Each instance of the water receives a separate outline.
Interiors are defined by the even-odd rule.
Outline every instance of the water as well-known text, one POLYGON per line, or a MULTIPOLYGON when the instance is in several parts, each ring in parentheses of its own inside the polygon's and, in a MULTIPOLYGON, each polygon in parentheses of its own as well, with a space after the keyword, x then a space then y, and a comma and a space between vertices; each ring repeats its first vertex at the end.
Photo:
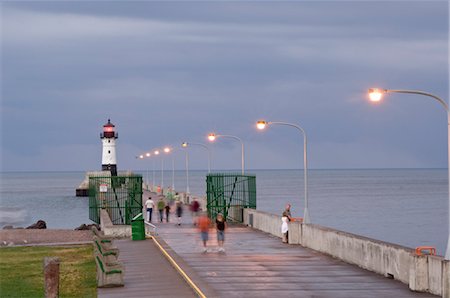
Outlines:
MULTIPOLYGON (((418 169, 390 170, 309 170, 309 206, 312 222, 345 231, 410 247, 425 245, 435 246, 441 255, 445 252, 448 230, 448 202, 447 169, 418 169)), ((73 228, 85 223, 90 223, 88 216, 88 198, 75 198, 75 189, 84 178, 84 172, 66 172, 60 173, 45 172, 41 173, 1 173, 0 225, 12 224, 16 226, 27 226, 41 219, 45 220, 49 228, 73 228)), ((250 172, 256 175, 257 191, 257 209, 280 215, 286 203, 292 203, 293 216, 302 216, 304 207, 303 172, 295 170, 259 170, 250 172)), ((190 171, 189 183, 191 194, 205 194, 205 171, 190 171)), ((184 171, 175 171, 175 188, 180 191, 186 191, 186 177, 184 171)), ((165 171, 164 182, 165 187, 172 185, 172 171, 165 171)), ((153 171, 141 173, 144 179, 152 183, 153 171)), ((161 180, 161 172, 155 172, 155 181, 158 185, 161 180)))

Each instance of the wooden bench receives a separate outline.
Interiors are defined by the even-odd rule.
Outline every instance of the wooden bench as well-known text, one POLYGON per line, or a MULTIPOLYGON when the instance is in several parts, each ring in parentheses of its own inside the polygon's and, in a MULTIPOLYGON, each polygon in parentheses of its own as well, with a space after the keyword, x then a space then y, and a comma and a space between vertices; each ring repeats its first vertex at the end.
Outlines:
POLYGON ((95 257, 97 265, 97 284, 99 288, 106 287, 119 287, 124 286, 124 279, 123 281, 124 269, 122 264, 118 263, 114 265, 110 265, 105 262, 104 261, 101 256, 97 254, 95 257))

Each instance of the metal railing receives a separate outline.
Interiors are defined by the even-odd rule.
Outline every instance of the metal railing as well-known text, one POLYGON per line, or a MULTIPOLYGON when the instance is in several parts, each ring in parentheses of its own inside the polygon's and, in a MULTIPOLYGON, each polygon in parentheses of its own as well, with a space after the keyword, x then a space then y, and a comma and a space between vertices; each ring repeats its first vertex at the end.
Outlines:
MULTIPOLYGON (((147 221, 144 221, 145 225, 146 225, 153 229, 153 231, 154 235, 158 235, 157 232, 157 227, 151 223, 147 221)), ((145 230, 146 237, 147 236, 151 237, 152 235, 149 233, 147 233, 147 227, 145 230)))
POLYGON ((142 211, 142 176, 130 174, 126 176, 89 176, 89 216, 92 221, 99 223, 100 221, 100 209, 105 209, 110 216, 112 223, 122 225, 131 223, 131 219, 142 211))
POLYGON ((249 208, 256 209, 256 177, 253 175, 229 174, 216 173, 207 175, 207 206, 208 214, 211 218, 215 218, 221 212, 228 221, 243 222, 243 208, 249 208))

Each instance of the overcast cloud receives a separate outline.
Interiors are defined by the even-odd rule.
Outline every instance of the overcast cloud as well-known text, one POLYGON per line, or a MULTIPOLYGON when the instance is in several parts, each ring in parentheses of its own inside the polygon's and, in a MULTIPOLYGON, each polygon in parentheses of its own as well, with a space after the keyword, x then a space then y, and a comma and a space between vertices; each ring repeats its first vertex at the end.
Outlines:
MULTIPOLYGON (((1 2, 1 42, 2 74, 1 129, 2 170, 89 170, 99 168, 101 161, 101 143, 98 135, 109 117, 119 130, 118 151, 118 169, 142 169, 146 168, 135 156, 150 149, 166 145, 178 146, 181 141, 207 142, 205 136, 212 131, 239 136, 246 144, 246 167, 254 169, 301 167, 302 139, 298 132, 287 127, 274 126, 265 132, 255 131, 254 122, 262 118, 299 124, 307 131, 309 139, 310 167, 315 168, 378 168, 447 167, 447 137, 445 113, 438 104, 425 97, 391 94, 379 106, 368 103, 366 88, 415 89, 429 91, 448 101, 449 63, 449 9, 447 1, 302 2, 66 2, 1 2)), ((222 139, 213 145, 215 169, 240 169, 240 146, 236 141, 222 139)), ((191 164, 193 168, 206 169, 204 151, 192 148, 191 164)), ((182 156, 177 156, 177 168, 183 169, 182 156)))

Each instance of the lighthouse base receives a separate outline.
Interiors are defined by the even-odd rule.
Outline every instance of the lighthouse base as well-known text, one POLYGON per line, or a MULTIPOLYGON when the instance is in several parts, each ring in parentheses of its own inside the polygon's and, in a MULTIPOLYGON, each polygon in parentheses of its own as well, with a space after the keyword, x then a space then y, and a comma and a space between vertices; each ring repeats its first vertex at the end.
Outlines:
POLYGON ((110 171, 112 176, 117 176, 117 167, 116 165, 112 165, 108 164, 109 165, 102 165, 102 171, 110 171))

